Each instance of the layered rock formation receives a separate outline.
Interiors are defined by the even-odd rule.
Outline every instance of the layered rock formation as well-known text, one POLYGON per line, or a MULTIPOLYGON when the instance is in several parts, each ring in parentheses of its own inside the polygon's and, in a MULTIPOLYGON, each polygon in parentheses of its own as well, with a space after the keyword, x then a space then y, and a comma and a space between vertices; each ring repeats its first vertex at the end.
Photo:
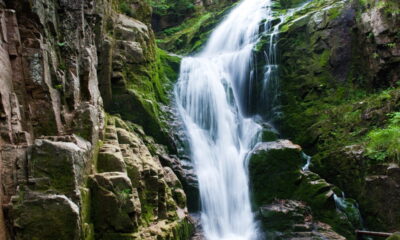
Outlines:
POLYGON ((0 163, 1 179, 0 197, 3 208, 0 212, 0 239, 188 239, 193 230, 186 211, 186 197, 180 181, 171 168, 161 165, 157 152, 162 152, 165 158, 169 158, 167 147, 163 147, 155 142, 167 144, 170 150, 175 150, 169 139, 161 111, 161 104, 167 102, 168 83, 176 76, 176 60, 157 50, 150 23, 151 9, 144 1, 139 1, 127 16, 118 6, 123 1, 34 1, 29 3, 22 1, 0 1, 0 88, 1 100, 0 139, 1 155, 0 163), (120 114, 123 119, 106 114, 105 110, 109 113, 120 114), (147 136, 145 132, 157 140, 147 136))

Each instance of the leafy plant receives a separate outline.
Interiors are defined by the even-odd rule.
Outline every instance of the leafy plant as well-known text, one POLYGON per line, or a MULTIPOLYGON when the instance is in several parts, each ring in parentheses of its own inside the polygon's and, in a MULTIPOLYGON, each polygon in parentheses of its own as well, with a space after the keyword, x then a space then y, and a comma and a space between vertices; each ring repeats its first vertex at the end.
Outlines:
POLYGON ((373 159, 380 161, 389 160, 393 161, 400 162, 400 112, 394 112, 396 113, 389 114, 390 118, 389 124, 386 128, 382 129, 378 129, 371 131, 368 135, 367 155, 373 159))
POLYGON ((396 47, 396 43, 389 43, 385 45, 389 48, 395 48, 396 47))

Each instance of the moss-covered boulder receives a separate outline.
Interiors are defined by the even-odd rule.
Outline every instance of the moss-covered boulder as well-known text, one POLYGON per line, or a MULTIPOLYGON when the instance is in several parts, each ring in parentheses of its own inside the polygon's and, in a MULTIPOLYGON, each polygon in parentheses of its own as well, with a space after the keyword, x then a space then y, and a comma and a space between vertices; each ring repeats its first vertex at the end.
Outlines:
POLYGON ((252 153, 249 163, 249 173, 254 202, 258 206, 263 203, 271 202, 274 198, 289 199, 298 186, 296 184, 301 175, 300 172, 301 166, 304 165, 304 160, 301 153, 301 147, 292 143, 287 140, 277 140, 279 141, 262 143, 256 146, 252 153))

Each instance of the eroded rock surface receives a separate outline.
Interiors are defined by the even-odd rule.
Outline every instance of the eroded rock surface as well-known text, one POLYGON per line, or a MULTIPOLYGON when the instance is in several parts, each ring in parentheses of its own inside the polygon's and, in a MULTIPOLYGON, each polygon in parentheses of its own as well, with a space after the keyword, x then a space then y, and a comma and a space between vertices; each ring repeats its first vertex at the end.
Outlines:
POLYGON ((168 239, 188 239, 192 232, 192 226, 186 208, 186 196, 179 180, 171 169, 161 164, 156 154, 147 148, 157 143, 170 143, 159 105, 168 103, 166 95, 173 77, 168 78, 163 69, 168 67, 168 76, 176 76, 175 70, 169 68, 168 64, 162 65, 160 58, 167 63, 170 55, 157 50, 153 32, 150 25, 151 9, 145 1, 136 1, 135 14, 129 15, 121 11, 116 1, 63 1, 8 1, 0 1, 0 199, 4 211, 0 211, 0 239, 168 239), (121 113, 124 120, 106 114, 105 110, 109 113, 121 113), (154 136, 156 140, 151 140, 146 134, 154 136))

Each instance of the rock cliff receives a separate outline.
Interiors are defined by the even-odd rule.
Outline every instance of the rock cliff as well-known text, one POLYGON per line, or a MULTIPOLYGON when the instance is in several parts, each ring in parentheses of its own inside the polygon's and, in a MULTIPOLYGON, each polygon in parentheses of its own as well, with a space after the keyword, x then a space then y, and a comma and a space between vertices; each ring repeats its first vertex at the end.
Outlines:
MULTIPOLYGON (((166 111, 160 111, 168 101, 167 95, 176 72, 179 60, 157 49, 151 25, 151 7, 144 1, 119 1, 105 0, 99 1, 67 0, 51 1, 44 0, 22 1, 0 1, 0 127, 0 173, 0 197, 3 208, 0 212, 0 239, 188 239, 192 232, 192 225, 188 217, 185 194, 181 182, 170 167, 161 164, 159 156, 169 159, 168 151, 174 152, 175 148, 170 139, 165 121, 166 111), (120 4, 129 4, 129 12, 124 11, 120 4)), ((175 162, 171 167, 180 168, 175 162)))

